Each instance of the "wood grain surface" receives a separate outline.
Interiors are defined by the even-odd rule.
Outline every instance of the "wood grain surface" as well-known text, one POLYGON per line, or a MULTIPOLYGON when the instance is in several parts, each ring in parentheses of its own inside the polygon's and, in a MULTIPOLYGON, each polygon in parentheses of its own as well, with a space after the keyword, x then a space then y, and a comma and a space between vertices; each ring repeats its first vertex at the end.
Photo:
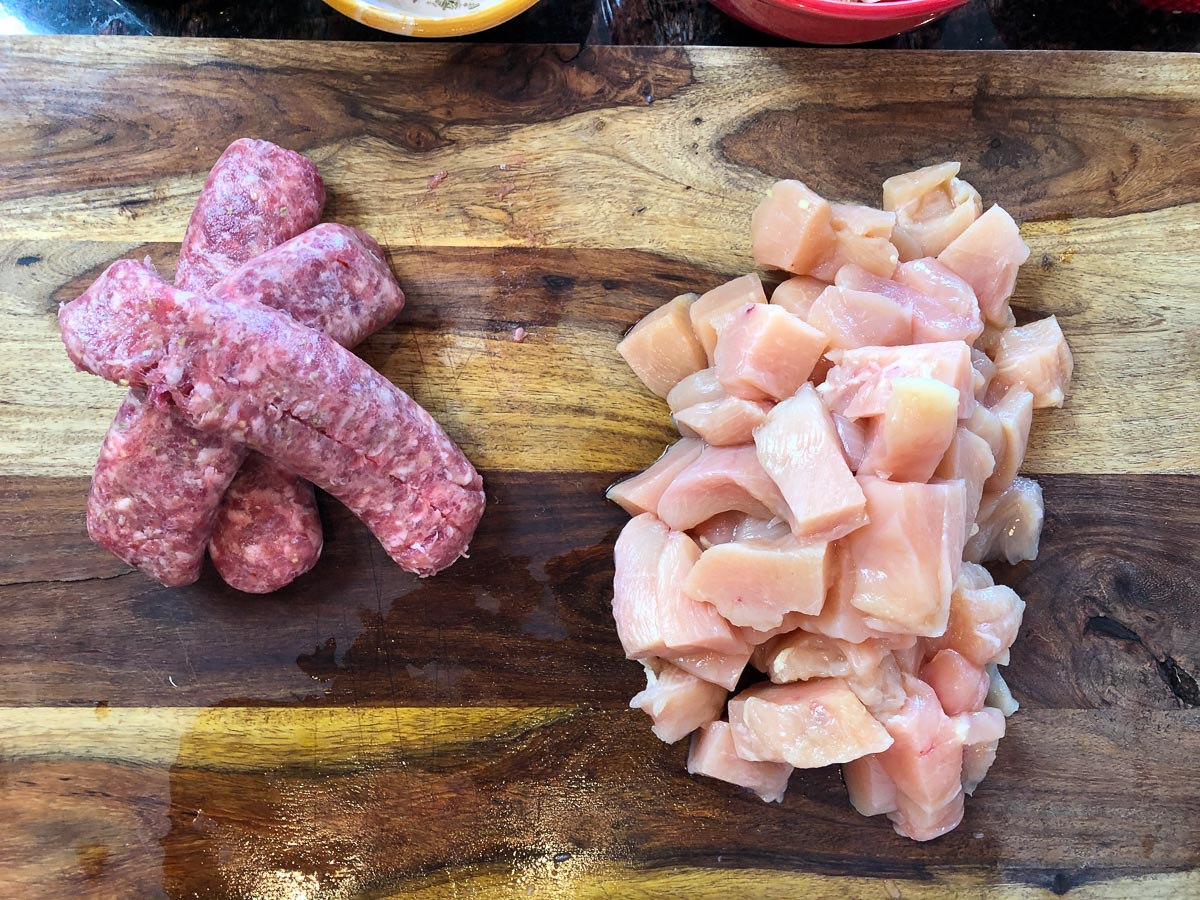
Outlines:
POLYGON ((0 837, 0 896, 433 897, 1194 897, 1200 894, 1200 576, 1200 265, 1200 60, 1187 57, 1086 54, 938 55, 756 50, 286 44, 102 39, 27 39, 0 44, 0 511, 0 837), (601 497, 607 483, 652 461, 670 435, 664 404, 642 391, 613 350, 622 332, 658 302, 748 270, 748 212, 775 177, 800 177, 835 198, 874 202, 884 176, 948 157, 962 160, 964 176, 1013 212, 1035 252, 1016 288, 1021 315, 1057 313, 1076 353, 1076 380, 1065 410, 1038 412, 1027 468, 1044 482, 1048 521, 1038 562, 996 569, 1030 604, 1009 674, 1022 709, 958 831, 926 845, 913 844, 851 811, 836 771, 798 772, 783 806, 766 806, 726 785, 685 775, 685 747, 661 745, 626 700, 640 685, 639 666, 624 661, 610 619, 612 542, 625 517, 601 497), (410 302, 399 323, 367 341, 360 353, 432 411, 482 468, 490 502, 469 560, 424 582, 402 573, 347 511, 322 497, 327 549, 317 569, 279 594, 254 599, 225 588, 211 570, 190 588, 165 590, 88 543, 83 518, 89 472, 120 390, 72 371, 58 342, 53 312, 116 257, 148 254, 167 272, 206 169, 229 141, 245 134, 278 141, 313 157, 332 191, 328 218, 367 228, 386 245, 410 302))

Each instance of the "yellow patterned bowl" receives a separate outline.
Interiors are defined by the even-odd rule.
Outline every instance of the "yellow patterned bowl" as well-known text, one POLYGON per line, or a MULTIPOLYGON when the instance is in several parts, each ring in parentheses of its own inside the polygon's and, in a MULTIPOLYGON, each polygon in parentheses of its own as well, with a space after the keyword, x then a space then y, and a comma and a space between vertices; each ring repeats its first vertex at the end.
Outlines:
POLYGON ((539 0, 370 0, 324 0, 328 5, 351 18, 370 27, 401 35, 432 38, 453 37, 476 33, 499 25, 533 6, 539 0))

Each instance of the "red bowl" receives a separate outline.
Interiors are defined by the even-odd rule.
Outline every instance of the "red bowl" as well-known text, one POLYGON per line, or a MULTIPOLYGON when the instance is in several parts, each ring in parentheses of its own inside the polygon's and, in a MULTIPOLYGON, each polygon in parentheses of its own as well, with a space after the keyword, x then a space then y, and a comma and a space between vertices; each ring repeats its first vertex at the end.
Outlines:
POLYGON ((882 0, 876 3, 857 3, 838 0, 711 0, 716 7, 747 25, 774 35, 794 40, 823 44, 854 44, 885 38, 928 23, 969 2, 969 0, 882 0))

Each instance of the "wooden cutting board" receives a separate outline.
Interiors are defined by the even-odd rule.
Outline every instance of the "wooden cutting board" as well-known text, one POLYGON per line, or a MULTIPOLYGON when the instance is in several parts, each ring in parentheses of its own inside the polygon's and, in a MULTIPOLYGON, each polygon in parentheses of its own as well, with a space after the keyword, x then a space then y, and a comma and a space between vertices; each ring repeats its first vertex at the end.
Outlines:
POLYGON ((0 896, 246 897, 457 896, 618 897, 1194 897, 1200 894, 1200 576, 1200 60, 1190 56, 356 45, 41 38, 0 43, 0 747, 0 896), (799 176, 830 197, 875 203, 884 176, 947 158, 962 159, 964 176, 1018 217, 1034 252, 1015 293, 1022 315, 1058 314, 1075 352, 1076 377, 1066 409, 1038 412, 1026 468, 1044 483, 1048 517, 1039 561, 995 570, 1029 602, 1008 675, 1022 708, 957 832, 922 846, 852 812, 836 770, 797 773, 785 803, 767 806, 728 785, 685 775, 685 746, 663 746, 626 701, 641 685, 640 667, 623 659, 609 615, 612 543, 625 517, 601 497, 611 480, 649 464, 671 435, 663 404, 643 391, 613 350, 624 329, 667 298, 749 270, 748 214, 773 179, 799 176), (482 469, 491 501, 469 559, 424 582, 399 571, 356 519, 325 500, 326 551, 318 569, 278 595, 254 599, 226 589, 210 570, 194 587, 166 591, 87 542, 83 519, 89 472, 121 390, 71 369, 58 341, 53 313, 116 257, 148 254, 168 272, 205 172, 228 142, 246 134, 280 142, 314 158, 332 191, 327 218, 366 228, 387 245, 410 302, 399 322, 366 342, 361 354, 434 413, 482 469))

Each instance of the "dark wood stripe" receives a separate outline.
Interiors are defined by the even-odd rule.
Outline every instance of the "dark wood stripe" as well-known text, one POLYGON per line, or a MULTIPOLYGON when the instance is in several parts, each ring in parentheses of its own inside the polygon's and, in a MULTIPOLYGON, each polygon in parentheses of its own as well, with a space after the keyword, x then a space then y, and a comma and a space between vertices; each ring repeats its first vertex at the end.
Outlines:
MULTIPOLYGON (((88 543, 82 522, 87 479, 0 478, 0 532, 8 536, 0 567, 0 597, 7 623, 0 640, 0 705, 77 704, 184 706, 229 703, 572 705, 622 706, 640 686, 640 668, 622 658, 610 615, 613 540, 627 517, 601 497, 614 475, 484 473, 491 501, 469 558, 435 579, 416 580, 390 562, 362 525, 332 500, 322 501, 327 543, 323 560, 312 573, 274 596, 252 598, 225 587, 210 569, 195 587, 164 590, 88 543)), ((1196 678, 1200 671, 1200 585, 1193 563, 1200 555, 1200 515, 1192 502, 1200 480, 1191 476, 1044 476, 1048 517, 1039 561, 996 572, 1029 603, 1009 672, 1015 693, 1029 709, 1170 709, 1196 705, 1196 678)))
POLYGON ((28 141, 0 142, 0 201, 96 187, 100 164, 106 186, 143 186, 167 173, 206 172, 231 139, 262 119, 264 98, 269 98, 272 140, 301 152, 362 138, 377 140, 401 155, 423 154, 454 145, 450 126, 489 126, 497 129, 558 119, 590 110, 647 104, 647 98, 668 99, 692 82, 692 66, 684 50, 477 45, 408 47, 398 56, 392 47, 364 45, 325 49, 313 57, 310 47, 277 43, 194 44, 180 55, 148 54, 142 44, 117 40, 93 44, 87 54, 88 90, 70 91, 77 58, 47 56, 48 41, 39 45, 8 43, 0 67, 0 107, 25 110, 29 137, 36 135, 38 152, 30 154, 28 141))

